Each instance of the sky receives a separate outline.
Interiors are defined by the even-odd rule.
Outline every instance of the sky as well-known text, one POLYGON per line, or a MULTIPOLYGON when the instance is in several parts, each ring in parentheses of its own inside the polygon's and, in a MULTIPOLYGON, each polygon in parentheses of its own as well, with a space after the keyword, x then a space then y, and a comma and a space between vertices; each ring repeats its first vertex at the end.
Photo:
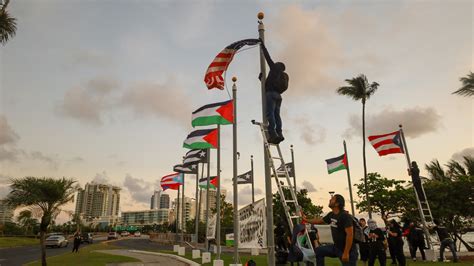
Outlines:
MULTIPOLYGON (((0 196, 7 195, 9 179, 27 176, 72 177, 82 186, 91 181, 105 182, 122 187, 121 211, 148 209, 153 190, 158 189, 160 178, 172 172, 173 165, 178 164, 187 150, 182 147, 182 142, 191 130, 191 112, 203 105, 229 99, 228 91, 207 90, 203 81, 207 66, 224 47, 237 40, 258 37, 256 14, 264 11, 265 36, 266 44, 273 59, 285 63, 290 78, 289 89, 283 94, 282 115, 285 140, 281 145, 286 161, 290 161, 290 145, 294 146, 297 186, 308 189, 310 198, 326 211, 330 190, 349 198, 346 174, 342 171, 327 175, 325 160, 343 154, 342 141, 346 140, 353 185, 363 178, 361 114, 363 105, 335 92, 337 88, 345 85, 345 80, 364 73, 370 81, 381 84, 366 105, 366 131, 368 136, 393 132, 402 124, 411 158, 421 166, 436 158, 443 164, 466 155, 474 155, 474 107, 472 99, 451 94, 462 85, 458 79, 474 69, 473 41, 473 1, 259 1, 53 1, 18 0, 10 3, 10 12, 18 21, 16 36, 0 49, 0 196)), ((260 70, 258 49, 253 47, 237 54, 227 72, 227 86, 230 92, 232 75, 238 78, 237 124, 238 128, 239 174, 250 170, 250 156, 254 154, 256 199, 264 197, 263 151, 260 130, 249 121, 262 119, 260 85, 257 78, 260 70)), ((401 154, 379 157, 368 142, 366 148, 368 170, 396 180, 408 180, 405 157, 401 154)), ((227 189, 227 200, 232 201, 232 126, 223 126, 221 142, 222 188, 227 189)), ((251 202, 251 185, 239 185, 239 206, 251 202)), ((187 175, 185 195, 194 198, 195 178, 187 175)), ((212 173, 216 173, 216 154, 213 150, 212 173)), ((167 191, 173 199, 177 192, 167 191)), ((72 202, 64 209, 74 209, 72 202)), ((421 175, 427 174, 422 166, 421 175)))

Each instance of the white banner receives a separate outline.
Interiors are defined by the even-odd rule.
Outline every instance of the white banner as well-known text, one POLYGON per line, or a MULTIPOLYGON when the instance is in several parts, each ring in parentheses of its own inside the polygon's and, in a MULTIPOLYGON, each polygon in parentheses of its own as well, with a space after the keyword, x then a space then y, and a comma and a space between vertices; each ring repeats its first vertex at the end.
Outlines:
POLYGON ((248 205, 239 210, 239 225, 240 229, 239 240, 239 248, 265 248, 267 243, 266 242, 266 213, 264 199, 262 199, 252 204, 248 205))
POLYGON ((216 231, 216 226, 217 214, 214 214, 209 220, 208 222, 207 235, 206 234, 207 239, 215 239, 216 231))

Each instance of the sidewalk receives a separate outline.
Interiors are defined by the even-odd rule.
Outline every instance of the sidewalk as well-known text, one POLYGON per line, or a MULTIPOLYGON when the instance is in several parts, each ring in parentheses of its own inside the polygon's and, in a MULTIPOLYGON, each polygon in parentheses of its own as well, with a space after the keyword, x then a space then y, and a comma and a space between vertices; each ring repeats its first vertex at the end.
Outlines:
POLYGON ((99 250, 95 252, 98 252, 135 258, 141 261, 141 262, 114 263, 107 264, 107 266, 162 266, 174 265, 172 266, 194 266, 199 264, 193 262, 175 255, 135 250, 124 250, 120 249, 116 250, 99 250))

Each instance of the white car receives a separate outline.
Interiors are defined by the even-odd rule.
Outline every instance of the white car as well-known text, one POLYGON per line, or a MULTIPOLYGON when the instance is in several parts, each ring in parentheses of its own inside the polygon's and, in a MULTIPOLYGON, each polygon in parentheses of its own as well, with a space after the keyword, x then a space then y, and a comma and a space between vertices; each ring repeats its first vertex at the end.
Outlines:
POLYGON ((142 234, 138 231, 137 230, 134 234, 135 237, 140 237, 141 235, 142 234))
POLYGON ((68 246, 68 241, 64 236, 60 235, 51 235, 53 236, 49 236, 45 241, 45 246, 48 247, 57 247, 59 248, 68 246))
POLYGON ((107 235, 107 240, 116 239, 120 238, 119 237, 119 234, 116 232, 109 232, 108 237, 107 235))
POLYGON ((130 235, 131 234, 127 231, 123 231, 121 234, 122 237, 126 237, 130 235))

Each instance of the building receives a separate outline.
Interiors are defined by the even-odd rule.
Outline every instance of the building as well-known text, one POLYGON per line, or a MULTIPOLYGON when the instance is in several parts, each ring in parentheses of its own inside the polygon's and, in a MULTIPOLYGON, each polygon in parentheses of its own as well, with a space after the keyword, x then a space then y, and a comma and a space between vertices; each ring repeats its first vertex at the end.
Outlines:
MULTIPOLYGON (((187 197, 185 197, 184 200, 185 205, 184 210, 184 215, 185 221, 189 221, 194 219, 196 215, 196 206, 195 199, 187 197)), ((178 213, 177 208, 178 203, 177 205, 176 198, 173 202, 173 213, 177 213, 179 218, 178 218, 180 222, 179 228, 181 228, 181 223, 183 215, 182 212, 181 198, 180 197, 179 207, 180 209, 178 213)))
MULTIPOLYGON (((202 188, 200 192, 199 205, 200 205, 199 218, 202 221, 204 221, 206 217, 206 204, 207 190, 203 189, 202 188)), ((211 190, 213 189, 209 190, 209 202, 210 210, 216 208, 216 200, 217 190, 211 190)), ((225 189, 221 189, 221 195, 226 195, 226 191, 225 189)))
POLYGON ((163 193, 162 189, 157 191, 155 191, 151 198, 150 210, 151 209, 169 209, 170 207, 170 198, 168 194, 163 193))
POLYGON ((122 212, 122 217, 121 221, 123 226, 142 226, 147 225, 162 224, 168 222, 169 218, 170 210, 168 209, 155 209, 151 210, 137 211, 132 211, 122 212))
POLYGON ((3 200, 0 200, 0 224, 4 224, 10 222, 12 222, 12 220, 14 213, 14 209, 6 204, 5 204, 3 200))
POLYGON ((98 223, 106 226, 117 222, 119 213, 120 195, 121 188, 110 185, 102 184, 98 184, 93 182, 86 184, 84 189, 79 189, 76 198, 76 204, 75 213, 80 215, 82 219, 88 222, 98 223))

